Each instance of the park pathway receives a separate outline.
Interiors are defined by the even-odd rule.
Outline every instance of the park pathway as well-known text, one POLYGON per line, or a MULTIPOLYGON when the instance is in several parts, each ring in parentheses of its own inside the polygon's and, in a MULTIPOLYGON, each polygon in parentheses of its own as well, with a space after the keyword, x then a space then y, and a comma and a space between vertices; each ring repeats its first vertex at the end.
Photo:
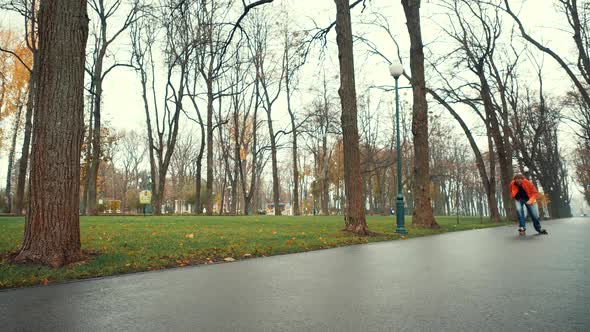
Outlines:
POLYGON ((514 226, 450 233, 428 237, 338 248, 312 252, 248 260, 232 263, 143 273, 24 289, 0 291, 0 330, 5 331, 590 331, 590 218, 573 218, 543 223, 551 235, 518 237, 514 226))

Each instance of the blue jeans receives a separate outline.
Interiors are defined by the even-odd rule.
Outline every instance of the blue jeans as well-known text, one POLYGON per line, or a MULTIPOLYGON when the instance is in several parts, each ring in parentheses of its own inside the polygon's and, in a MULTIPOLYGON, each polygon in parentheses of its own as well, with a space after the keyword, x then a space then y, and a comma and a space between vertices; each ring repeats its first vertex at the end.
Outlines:
POLYGON ((531 205, 527 205, 525 201, 520 201, 516 200, 515 202, 519 223, 519 227, 526 228, 526 220, 525 207, 533 222, 534 227, 537 232, 541 232, 541 226, 539 218, 539 212, 538 207, 536 202, 531 205))

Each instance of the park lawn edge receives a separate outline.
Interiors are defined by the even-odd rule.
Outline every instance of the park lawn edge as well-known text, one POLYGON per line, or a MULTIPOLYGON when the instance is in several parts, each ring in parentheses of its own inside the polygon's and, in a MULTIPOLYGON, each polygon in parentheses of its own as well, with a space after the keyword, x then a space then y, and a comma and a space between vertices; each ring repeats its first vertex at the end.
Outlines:
MULTIPOLYGON (((271 246, 271 252, 267 254, 253 253, 248 256, 232 255, 226 255, 223 250, 228 248, 206 248, 209 252, 207 259, 192 256, 186 257, 182 254, 174 257, 170 256, 168 261, 164 264, 152 266, 148 265, 126 266, 116 266, 114 272, 100 270, 95 273, 87 274, 79 274, 73 277, 50 279, 52 278, 17 280, 4 280, 0 275, 0 292, 32 287, 43 287, 49 285, 58 285, 68 283, 118 277, 129 274, 145 273, 190 267, 199 267, 248 260, 252 259, 303 253, 351 246, 381 243, 396 240, 406 240, 412 238, 418 238, 449 233, 505 226, 513 224, 505 221, 498 223, 487 222, 482 224, 471 223, 478 227, 456 229, 443 227, 436 229, 408 227, 409 233, 405 235, 393 233, 380 233, 376 236, 368 237, 357 236, 340 230, 341 235, 348 236, 343 243, 328 243, 307 247, 292 247, 287 250, 274 251, 271 246), (430 232, 426 233, 415 232, 415 230, 430 232), (231 258, 230 262, 225 260, 231 258)), ((5 266, 16 268, 43 268, 40 266, 31 264, 17 265, 9 262, 7 258, 15 252, 0 252, 0 269, 5 266)), ((87 255, 83 264, 90 263, 101 255, 100 251, 83 249, 87 255)), ((63 268, 51 269, 49 271, 57 271, 74 268, 81 263, 73 263, 63 268)))

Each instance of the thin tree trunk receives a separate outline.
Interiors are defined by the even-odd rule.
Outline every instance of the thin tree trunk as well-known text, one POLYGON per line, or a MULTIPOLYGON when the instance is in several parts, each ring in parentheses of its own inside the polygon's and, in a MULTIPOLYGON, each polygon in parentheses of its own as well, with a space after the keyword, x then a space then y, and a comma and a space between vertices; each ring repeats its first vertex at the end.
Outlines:
POLYGON ((207 148, 207 165, 206 188, 207 201, 206 202, 206 215, 211 216, 213 213, 213 199, 212 195, 213 191, 213 162, 213 124, 212 120, 213 116, 213 97, 212 84, 211 80, 207 80, 207 148))
POLYGON ((338 91, 342 105, 341 122, 343 134, 345 191, 347 200, 345 218, 345 230, 360 235, 369 235, 370 233, 366 222, 363 201, 360 164, 359 138, 357 120, 357 104, 355 86, 354 63, 352 32, 349 4, 348 0, 335 0, 337 11, 336 21, 337 43, 339 52, 340 78, 340 87, 338 91))
POLYGON ((412 77, 413 99, 413 107, 412 130, 414 137, 414 184, 413 188, 414 204, 412 224, 430 228, 438 228, 439 226, 435 221, 431 203, 430 190, 429 148, 428 139, 428 117, 424 68, 424 60, 423 45, 421 36, 420 13, 420 0, 402 0, 402 3, 407 21, 407 26, 411 42, 410 55, 410 61, 412 77))
POLYGON ((6 209, 6 213, 12 213, 12 171, 14 167, 14 158, 16 147, 16 143, 21 120, 23 106, 21 104, 18 108, 17 114, 15 116, 12 137, 11 144, 8 161, 6 187, 6 202, 7 206, 6 209))
MULTIPOLYGON (((24 212, 24 200, 26 183, 29 160, 32 131, 32 121, 34 110, 35 87, 36 77, 36 64, 38 61, 38 48, 36 35, 33 32, 29 37, 27 32, 27 46, 33 55, 33 62, 31 68, 28 86, 27 109, 26 114, 24 139, 21 154, 21 158, 19 164, 19 174, 17 182, 16 207, 16 214, 21 216, 24 212)), ((37 21, 35 17, 37 8, 37 1, 33 0, 30 4, 28 15, 31 15, 30 20, 30 26, 27 28, 29 32, 37 31, 37 21)))
POLYGON ((96 206, 97 200, 97 176, 100 163, 101 149, 101 117, 102 95, 102 71, 104 55, 106 51, 106 47, 102 47, 96 60, 95 69, 93 74, 94 88, 94 93, 93 98, 94 104, 93 108, 94 118, 94 122, 92 142, 92 150, 91 163, 87 173, 88 179, 88 199, 86 213, 88 215, 97 215, 97 210, 96 206))
POLYGON ((32 130, 32 121, 34 109, 35 81, 35 68, 33 63, 33 68, 31 74, 30 74, 27 106, 25 117, 25 125, 24 138, 21 153, 21 158, 19 162, 19 171, 17 183, 16 204, 16 214, 19 215, 23 214, 24 208, 24 198, 27 174, 30 151, 30 146, 32 130))
MULTIPOLYGON (((86 148, 84 152, 85 156, 84 158, 85 164, 85 174, 82 185, 83 186, 82 195, 81 207, 80 208, 82 215, 86 215, 86 209, 88 205, 88 191, 90 178, 88 173, 89 171, 92 151, 91 146, 92 148, 93 126, 94 113, 93 111, 94 103, 91 102, 91 109, 89 113, 88 128, 88 133, 86 143, 86 148)), ((91 84, 91 91, 95 90, 91 84)))
POLYGON ((234 155, 233 176, 231 196, 232 203, 230 212, 234 215, 237 214, 238 204, 237 205, 238 197, 238 193, 237 189, 238 183, 241 174, 241 152, 240 139, 242 136, 239 125, 239 103, 235 102, 234 107, 233 122, 234 130, 234 138, 233 145, 234 155))
POLYGON ((326 132, 322 139, 322 148, 320 164, 321 166, 321 192, 320 190, 321 198, 321 214, 325 215, 329 215, 328 203, 329 201, 329 180, 328 182, 329 160, 327 142, 328 121, 326 117, 326 132))
POLYGON ((287 103, 287 107, 290 117, 293 137, 292 148, 293 177, 294 184, 293 193, 293 215, 297 216, 301 214, 300 210, 299 201, 299 181, 298 158, 298 151, 297 138, 298 136, 294 113, 291 106, 291 97, 290 84, 288 76, 289 71, 288 60, 286 64, 287 66, 286 85, 287 103))
POLYGON ((192 92, 191 91, 187 81, 187 91, 190 99, 197 114, 198 120, 200 126, 201 132, 201 138, 199 147, 199 151, 196 162, 196 175, 195 198, 195 210, 196 214, 202 214, 203 205, 201 200, 202 178, 202 162, 204 153, 206 136, 205 133, 205 128, 200 111, 193 95, 193 92, 196 90, 194 86, 192 92))
POLYGON ((280 186, 278 172, 278 164, 277 151, 276 140, 273 127, 271 114, 271 110, 270 108, 266 110, 267 114, 269 132, 271 147, 271 161, 273 188, 273 195, 274 215, 278 216, 281 215, 280 200, 280 186))
POLYGON ((155 160, 154 151, 154 143, 152 127, 147 93, 147 84, 148 80, 147 75, 144 68, 141 68, 140 71, 141 77, 142 93, 142 97, 144 104, 144 109, 146 117, 146 129, 148 140, 148 145, 150 168, 151 189, 152 193, 152 205, 154 208, 154 214, 158 215, 161 214, 161 204, 159 204, 158 197, 156 189, 156 180, 157 168, 155 160))
POLYGON ((41 2, 39 16, 39 39, 38 86, 35 99, 36 112, 33 127, 33 146, 31 155, 30 202, 25 228, 23 244, 15 260, 19 262, 32 262, 57 267, 80 260, 83 256, 80 243, 79 210, 80 156, 84 127, 84 82, 85 48, 88 35, 88 19, 85 0, 56 0, 41 2))
POLYGON ((489 163, 490 169, 489 174, 489 180, 486 187, 484 183, 484 188, 486 191, 487 198, 490 214, 490 219, 494 222, 500 222, 500 216, 498 204, 496 197, 496 161, 494 149, 493 140, 488 130, 488 145, 489 163))
MULTIPOLYGON (((250 189, 247 195, 245 195, 245 200, 246 212, 251 205, 252 209, 252 214, 255 215, 257 214, 257 201, 256 197, 257 189, 257 176, 258 172, 257 167, 258 159, 258 155, 257 151, 258 147, 257 142, 258 144, 258 126, 257 122, 258 106, 255 106, 253 118, 253 138, 251 150, 252 152, 252 165, 251 180, 250 189)), ((256 89, 258 89, 258 82, 256 85, 256 89)), ((256 92, 256 96, 258 96, 258 92, 256 92)))

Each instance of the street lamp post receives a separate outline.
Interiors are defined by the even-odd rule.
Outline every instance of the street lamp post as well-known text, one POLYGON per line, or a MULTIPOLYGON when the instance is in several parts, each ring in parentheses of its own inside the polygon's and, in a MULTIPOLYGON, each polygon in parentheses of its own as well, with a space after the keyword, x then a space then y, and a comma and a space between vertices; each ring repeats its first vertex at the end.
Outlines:
POLYGON ((394 63, 389 66, 390 73, 395 80, 396 118, 396 138, 397 160, 397 168, 398 190, 396 201, 396 233, 401 234, 407 234, 407 230, 405 228, 405 220, 404 201, 402 189, 402 182, 401 159, 400 136, 399 111, 399 95, 398 78, 405 72, 401 63, 394 63))

